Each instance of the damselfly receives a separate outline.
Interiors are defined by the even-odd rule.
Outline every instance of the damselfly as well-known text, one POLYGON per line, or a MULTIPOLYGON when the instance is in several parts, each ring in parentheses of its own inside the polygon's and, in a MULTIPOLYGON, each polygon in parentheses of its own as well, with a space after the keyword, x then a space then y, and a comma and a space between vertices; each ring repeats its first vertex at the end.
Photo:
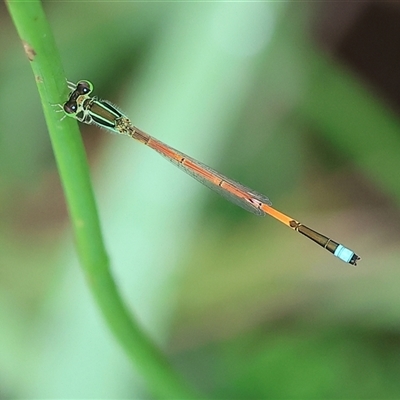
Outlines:
POLYGON ((156 151, 184 171, 204 185, 215 191, 230 201, 255 214, 261 216, 269 215, 315 242, 343 261, 355 265, 360 258, 353 251, 271 207, 272 203, 267 197, 228 178, 204 164, 154 138, 133 125, 129 118, 108 101, 92 96, 93 86, 91 82, 82 80, 75 84, 68 81, 68 86, 71 91, 67 100, 62 107, 66 115, 74 118, 81 122, 88 124, 93 124, 117 134, 124 135, 135 139, 156 151))

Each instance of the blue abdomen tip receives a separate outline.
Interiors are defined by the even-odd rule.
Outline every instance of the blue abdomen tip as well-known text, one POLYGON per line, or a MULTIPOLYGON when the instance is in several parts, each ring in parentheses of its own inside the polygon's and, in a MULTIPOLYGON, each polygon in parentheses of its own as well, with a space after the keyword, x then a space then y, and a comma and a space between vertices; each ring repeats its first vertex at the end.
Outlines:
POLYGON ((349 263, 352 259, 354 255, 354 252, 347 248, 342 245, 339 244, 334 253, 334 255, 343 261, 349 263))

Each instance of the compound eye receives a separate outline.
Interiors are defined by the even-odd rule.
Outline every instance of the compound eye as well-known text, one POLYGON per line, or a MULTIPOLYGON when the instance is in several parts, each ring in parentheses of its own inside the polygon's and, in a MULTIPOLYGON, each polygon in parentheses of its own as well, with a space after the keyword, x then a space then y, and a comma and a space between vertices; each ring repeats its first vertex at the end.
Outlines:
POLYGON ((66 102, 63 107, 64 111, 68 114, 72 114, 76 113, 77 109, 77 105, 76 102, 66 102))
POLYGON ((78 82, 76 90, 79 94, 85 95, 90 93, 93 89, 93 85, 88 81, 83 80, 78 82))

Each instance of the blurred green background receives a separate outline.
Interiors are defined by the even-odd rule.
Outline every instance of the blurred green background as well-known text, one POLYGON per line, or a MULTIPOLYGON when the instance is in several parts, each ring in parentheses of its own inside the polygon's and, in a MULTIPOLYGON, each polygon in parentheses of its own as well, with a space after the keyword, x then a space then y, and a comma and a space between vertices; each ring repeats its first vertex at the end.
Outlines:
MULTIPOLYGON (((178 371, 207 398, 354 398, 400 398, 400 299, 398 287, 400 282, 400 178, 400 54, 400 6, 387 3, 218 3, 74 2, 44 2, 69 80, 90 79, 95 85, 95 93, 119 105, 140 129, 269 197, 276 208, 352 249, 363 258, 355 269, 269 217, 259 218, 227 202, 175 168, 154 152, 129 139, 111 136, 95 127, 81 126, 87 150, 105 239, 116 280, 133 313, 166 352, 178 371)), ((33 76, 7 11, 2 3, 0 12, 0 398, 142 398, 148 396, 146 388, 103 323, 89 293, 74 250, 66 209, 33 76)))

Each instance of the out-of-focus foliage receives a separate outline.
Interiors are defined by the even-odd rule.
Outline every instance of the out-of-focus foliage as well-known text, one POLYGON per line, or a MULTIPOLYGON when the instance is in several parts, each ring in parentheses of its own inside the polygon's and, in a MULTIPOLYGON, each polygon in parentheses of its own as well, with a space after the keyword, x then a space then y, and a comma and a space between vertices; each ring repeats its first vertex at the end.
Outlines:
MULTIPOLYGON (((147 330, 163 347, 183 375, 206 396, 217 398, 400 398, 398 347, 400 322, 399 273, 400 140, 399 116, 353 71, 322 51, 311 38, 310 29, 318 15, 311 4, 267 3, 203 3, 87 2, 78 3, 53 2, 44 4, 70 80, 89 79, 95 83, 95 93, 118 104, 141 129, 271 198, 275 207, 355 250, 362 258, 358 268, 352 268, 270 218, 258 218, 216 196, 138 143, 107 134, 92 127, 82 127, 91 164, 103 229, 114 273, 128 302, 147 330)), ((73 251, 63 199, 32 74, 6 10, 0 5, 0 217, 0 397, 95 398, 144 397, 144 387, 105 328, 88 293, 73 251)))

